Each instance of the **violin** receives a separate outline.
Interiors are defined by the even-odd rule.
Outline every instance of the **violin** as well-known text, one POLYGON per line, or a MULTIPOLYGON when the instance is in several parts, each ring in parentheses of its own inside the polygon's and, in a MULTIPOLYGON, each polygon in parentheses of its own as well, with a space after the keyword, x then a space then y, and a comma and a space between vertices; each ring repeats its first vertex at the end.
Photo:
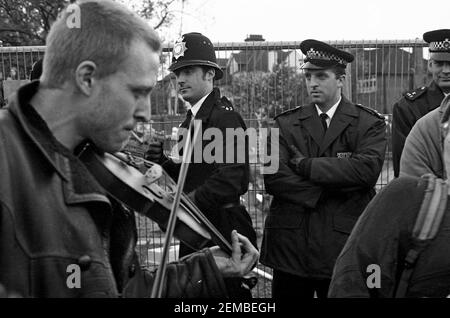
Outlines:
MULTIPOLYGON (((173 204, 176 184, 160 165, 124 152, 113 153, 102 153, 91 144, 87 144, 79 154, 79 158, 104 189, 114 198, 131 209, 157 223, 162 230, 166 230, 169 218, 169 213, 173 204), (164 181, 166 189, 161 186, 164 181), (145 168, 145 173, 142 172, 145 168)), ((217 245, 227 253, 231 255, 231 245, 190 199, 187 195, 183 193, 177 211, 177 220, 174 230, 174 236, 194 250, 199 250, 212 245, 217 245)))
MULTIPOLYGON (((162 259, 155 279, 151 297, 161 297, 164 279, 167 267, 167 254, 172 234, 192 249, 199 250, 211 245, 218 245, 225 253, 232 255, 232 246, 202 213, 182 190, 187 171, 186 157, 190 157, 192 150, 190 136, 193 126, 192 120, 187 141, 187 150, 184 154, 178 184, 174 182, 161 166, 141 158, 136 158, 130 153, 119 152, 112 154, 99 152, 93 145, 87 144, 79 155, 80 160, 84 162, 88 169, 109 194, 136 212, 148 217, 157 223, 166 233, 162 259), (168 190, 163 189, 157 182, 166 181, 168 190), (146 169, 144 173, 141 172, 143 165, 146 169)), ((270 275, 254 267, 252 271, 270 279, 270 275)), ((199 125, 194 130, 193 137, 195 141, 199 133, 199 125)), ((252 285, 256 284, 256 278, 248 278, 252 285)))

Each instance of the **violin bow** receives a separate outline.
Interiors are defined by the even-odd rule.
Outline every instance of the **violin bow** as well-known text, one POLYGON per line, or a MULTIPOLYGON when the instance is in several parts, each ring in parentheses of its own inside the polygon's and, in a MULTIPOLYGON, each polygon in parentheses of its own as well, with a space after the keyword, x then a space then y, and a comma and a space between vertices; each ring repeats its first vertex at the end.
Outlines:
POLYGON ((197 139, 201 125, 194 125, 194 119, 191 119, 189 127, 183 157, 180 169, 176 191, 174 197, 174 201, 171 210, 165 235, 165 240, 163 248, 163 251, 154 283, 152 289, 151 298, 161 298, 167 269, 167 264, 168 254, 177 218, 177 212, 183 192, 184 185, 192 153, 193 147, 197 139), (191 143, 191 132, 194 131, 193 141, 191 143))

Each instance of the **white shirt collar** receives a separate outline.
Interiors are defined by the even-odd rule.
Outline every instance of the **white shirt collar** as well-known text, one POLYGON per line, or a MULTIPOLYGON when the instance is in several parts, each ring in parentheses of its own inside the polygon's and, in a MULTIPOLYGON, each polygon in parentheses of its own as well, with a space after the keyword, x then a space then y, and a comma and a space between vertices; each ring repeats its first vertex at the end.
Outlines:
POLYGON ((210 93, 208 93, 198 101, 195 105, 191 106, 190 110, 191 110, 193 117, 194 118, 200 109, 201 106, 207 97, 210 93))
POLYGON ((444 97, 448 96, 450 93, 444 93, 444 97))
MULTIPOLYGON (((339 99, 336 104, 333 105, 326 113, 328 116, 327 120, 327 124, 329 127, 332 118, 334 115, 340 102, 341 102, 342 96, 340 96, 339 99)), ((322 112, 320 108, 316 105, 315 104, 319 117, 322 112)))

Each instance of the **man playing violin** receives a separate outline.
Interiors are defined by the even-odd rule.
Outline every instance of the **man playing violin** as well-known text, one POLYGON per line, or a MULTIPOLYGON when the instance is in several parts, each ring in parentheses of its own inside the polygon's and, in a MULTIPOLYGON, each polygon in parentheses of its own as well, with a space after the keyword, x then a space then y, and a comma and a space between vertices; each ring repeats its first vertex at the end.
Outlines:
MULTIPOLYGON (((200 33, 192 32, 183 35, 174 45, 172 59, 172 63, 169 68, 176 76, 178 90, 183 99, 191 104, 186 117, 180 128, 187 129, 191 120, 195 120, 197 124, 201 122, 201 136, 206 135, 208 131, 213 132, 220 132, 224 147, 219 151, 222 155, 216 155, 213 162, 204 157, 210 144, 209 140, 200 140, 202 157, 198 158, 194 154, 188 170, 185 187, 186 193, 217 229, 228 239, 232 229, 236 229, 247 237, 256 247, 256 234, 252 225, 252 221, 245 207, 240 204, 240 196, 247 192, 249 180, 248 142, 242 139, 227 138, 227 130, 232 129, 246 130, 246 126, 240 114, 235 111, 230 101, 225 97, 221 95, 219 89, 214 87, 214 81, 222 78, 223 72, 217 63, 214 47, 210 39, 200 33), (227 152, 232 152, 235 156, 234 160, 228 160, 227 152)), ((146 158, 162 165, 172 178, 177 179, 181 165, 175 162, 164 155, 161 142, 152 142, 149 146, 146 158)), ((237 279, 226 279, 228 291, 237 297, 252 297, 249 288, 252 287, 249 281, 237 279)), ((193 251, 181 242, 180 247, 180 257, 193 251)), ((215 139, 211 144, 217 144, 215 139)))
MULTIPOLYGON (((109 196, 76 155, 87 140, 104 152, 117 152, 124 146, 138 121, 148 121, 150 116, 149 95, 156 82, 161 44, 157 35, 146 23, 121 5, 110 1, 83 1, 78 4, 79 24, 68 23, 74 12, 67 9, 53 25, 49 33, 40 81, 35 81, 20 88, 6 109, 0 110, 0 278, 1 290, 27 297, 145 297, 150 295, 154 274, 140 267, 135 250, 137 234, 134 213, 109 196)), ((231 235, 232 249, 231 258, 215 247, 194 253, 168 266, 163 297, 223 297, 227 295, 223 277, 243 276, 255 265, 259 253, 247 238, 233 231, 231 235)))

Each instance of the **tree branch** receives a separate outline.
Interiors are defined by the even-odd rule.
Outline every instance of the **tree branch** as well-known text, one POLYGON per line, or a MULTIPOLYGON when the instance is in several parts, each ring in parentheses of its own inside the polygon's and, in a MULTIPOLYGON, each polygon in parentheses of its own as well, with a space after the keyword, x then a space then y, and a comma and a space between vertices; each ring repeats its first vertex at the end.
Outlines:
POLYGON ((162 26, 170 13, 169 11, 166 11, 164 15, 160 20, 158 24, 154 27, 155 30, 162 26))
POLYGON ((36 34, 28 31, 15 28, 0 28, 0 33, 3 32, 16 32, 28 35, 29 36, 35 38, 39 38, 36 34))

